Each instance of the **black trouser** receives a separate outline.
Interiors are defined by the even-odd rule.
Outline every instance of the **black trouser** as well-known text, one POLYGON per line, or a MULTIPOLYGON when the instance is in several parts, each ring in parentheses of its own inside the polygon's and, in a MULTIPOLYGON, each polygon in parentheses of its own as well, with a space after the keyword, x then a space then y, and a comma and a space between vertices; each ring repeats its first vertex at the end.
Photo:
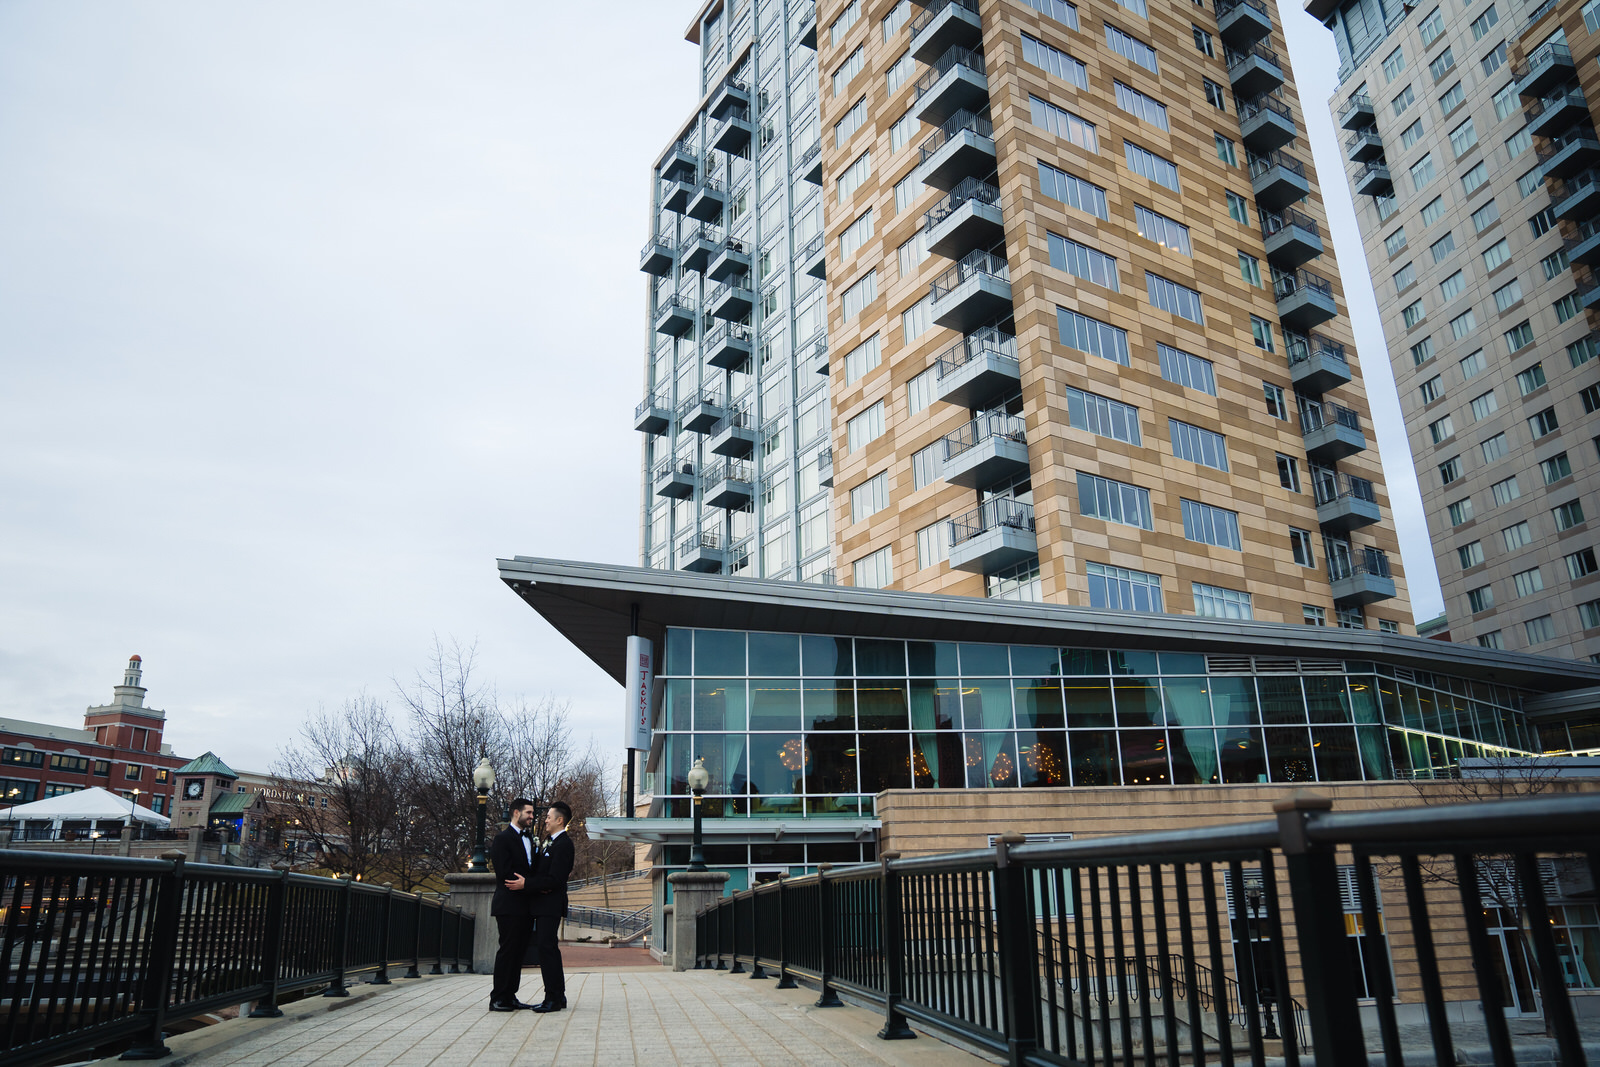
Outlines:
POLYGON ((509 1003, 513 1001, 520 984, 522 962, 534 930, 534 918, 526 915, 495 916, 499 935, 499 947, 495 957, 493 989, 490 1000, 495 1003, 509 1003))
POLYGON ((558 930, 563 917, 557 915, 546 915, 536 917, 535 941, 538 948, 545 1000, 565 999, 565 989, 563 965, 559 947, 558 930))

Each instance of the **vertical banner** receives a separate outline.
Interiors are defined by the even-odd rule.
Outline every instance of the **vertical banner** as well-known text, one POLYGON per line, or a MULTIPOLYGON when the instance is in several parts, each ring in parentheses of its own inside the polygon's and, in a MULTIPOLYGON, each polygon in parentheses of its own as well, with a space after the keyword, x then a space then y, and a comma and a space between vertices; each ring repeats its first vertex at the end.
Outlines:
POLYGON ((630 636, 627 641, 626 682, 627 686, 624 748, 647 751, 651 746, 651 736, 653 680, 653 649, 650 640, 637 636, 630 636))

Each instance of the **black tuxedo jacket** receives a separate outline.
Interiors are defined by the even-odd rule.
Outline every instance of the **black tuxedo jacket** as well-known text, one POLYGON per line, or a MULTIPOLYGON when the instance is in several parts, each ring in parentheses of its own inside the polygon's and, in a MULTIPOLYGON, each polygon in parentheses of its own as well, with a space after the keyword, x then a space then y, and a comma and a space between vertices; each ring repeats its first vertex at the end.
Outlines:
POLYGON ((547 844, 536 858, 535 874, 529 883, 533 891, 529 894, 529 914, 541 917, 549 916, 560 917, 566 914, 568 905, 567 884, 574 865, 575 852, 570 833, 564 832, 547 844))
MULTIPOLYGON (((519 831, 509 826, 494 838, 490 850, 490 858, 497 883, 491 906, 491 916, 531 915, 530 904, 533 894, 528 888, 516 892, 503 885, 504 881, 520 874, 531 881, 535 869, 528 861, 519 831)), ((537 840, 532 840, 533 846, 537 850, 537 840)), ((539 857, 535 851, 535 863, 539 857)))

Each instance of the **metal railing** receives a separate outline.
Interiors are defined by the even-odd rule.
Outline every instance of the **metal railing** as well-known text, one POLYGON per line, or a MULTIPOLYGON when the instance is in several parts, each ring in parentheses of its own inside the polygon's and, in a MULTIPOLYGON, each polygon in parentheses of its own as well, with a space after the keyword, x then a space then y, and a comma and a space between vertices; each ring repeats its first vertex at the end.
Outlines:
POLYGON ((826 240, 825 235, 819 234, 810 239, 800 251, 797 257, 797 264, 804 264, 825 248, 826 240))
POLYGON ((1308 434, 1322 429, 1327 426, 1338 425, 1360 432, 1362 428, 1359 413, 1347 407, 1328 401, 1313 401, 1301 397, 1299 404, 1301 424, 1303 434, 1308 434))
POLYGON ((1269 238, 1289 228, 1296 228, 1304 230, 1320 239, 1320 227, 1317 221, 1304 213, 1291 208, 1287 208, 1277 213, 1261 212, 1261 227, 1264 238, 1269 238))
POLYGON ((970 131, 978 136, 992 139, 994 131, 992 122, 987 114, 978 114, 962 108, 955 113, 919 146, 919 163, 925 162, 938 152, 949 140, 964 131, 970 131))
POLYGON ((715 285, 707 291, 705 301, 707 307, 714 307, 725 298, 734 295, 742 294, 745 299, 750 300, 752 291, 749 280, 749 275, 741 273, 734 275, 715 285))
POLYGON ((675 249, 670 239, 662 235, 653 235, 642 248, 640 254, 642 258, 658 250, 670 257, 674 254, 675 249))
POLYGON ((987 411, 979 414, 974 418, 943 438, 945 445, 945 460, 951 459, 991 438, 999 438, 1024 444, 1026 437, 1026 423, 1023 417, 1000 411, 987 411))
POLYGON ((704 347, 708 349, 717 347, 726 341, 743 341, 747 343, 752 342, 754 334, 752 328, 745 324, 722 322, 706 332, 704 339, 704 347))
POLYGON ((1355 93, 1350 96, 1340 108, 1338 114, 1339 121, 1341 126, 1349 115, 1358 109, 1373 110, 1373 104, 1369 95, 1365 93, 1355 93))
POLYGON ((696 472, 695 463, 689 459, 668 460, 656 465, 653 472, 653 481, 660 481, 668 477, 680 474, 692 478, 696 472))
POLYGON ((1265 4, 1258 0, 1216 0, 1215 5, 1216 14, 1219 19, 1239 7, 1245 7, 1250 8, 1270 19, 1271 17, 1265 4))
POLYGON ((746 461, 731 459, 725 459, 708 465, 703 476, 708 485, 723 480, 752 483, 754 479, 754 467, 746 461))
POLYGON ((1561 0, 1543 0, 1530 14, 1524 23, 1524 29, 1531 26, 1557 5, 1561 0))
POLYGON ((754 418, 742 403, 728 408, 725 414, 712 425, 711 432, 713 436, 731 428, 752 428, 754 424, 754 418))
POLYGON ((1579 119, 1575 125, 1558 136, 1547 138, 1547 145, 1538 149, 1536 155, 1538 162, 1543 164, 1574 145, 1586 142, 1594 146, 1600 141, 1593 126, 1585 119, 1579 119))
POLYGON ((1283 300, 1303 290, 1309 291, 1332 298, 1332 288, 1329 280, 1304 269, 1292 271, 1274 272, 1273 286, 1276 299, 1283 300))
POLYGON ((569 894, 578 890, 607 883, 613 884, 620 882, 650 877, 654 869, 648 866, 631 870, 613 873, 609 875, 592 877, 568 882, 568 889, 569 894))
POLYGON ((1569 103, 1587 110, 1587 100, 1579 86, 1571 85, 1555 93, 1536 100, 1524 113, 1525 122, 1531 123, 1546 111, 1569 103))
POLYGON ((277 1017, 280 995, 326 985, 326 996, 346 996, 349 976, 371 970, 373 984, 389 984, 389 967, 407 964, 406 977, 419 977, 421 964, 432 962, 432 974, 471 968, 474 919, 438 901, 388 888, 279 871, 186 863, 182 858, 136 859, 0 850, 0 909, 3 913, 3 977, 0 981, 0 1060, 15 1067, 59 1061, 78 1051, 131 1042, 130 1059, 166 1055, 162 1033, 174 1023, 228 1006, 255 1001, 254 1017, 277 1017))
POLYGON ((1371 481, 1329 468, 1313 465, 1311 471, 1315 500, 1318 505, 1333 503, 1341 499, 1350 498, 1376 504, 1375 488, 1371 481))
POLYGON ((1579 245, 1590 239, 1600 232, 1600 219, 1590 218, 1578 224, 1576 236, 1564 239, 1563 244, 1563 250, 1569 254, 1579 245))
POLYGON ((905 858, 887 852, 876 865, 821 866, 817 874, 771 881, 709 904, 695 915, 695 965, 820 986, 819 1007, 834 1006, 845 991, 883 1011, 881 1038, 911 1037, 910 1023, 963 1039, 1016 1065, 1241 1062, 1357 1064, 1413 1062, 1431 1042, 1430 1062, 1457 1063, 1445 991, 1452 975, 1466 974, 1477 999, 1493 1063, 1517 1063, 1503 1005, 1517 995, 1502 976, 1505 952, 1527 962, 1560 1063, 1586 1063, 1574 1015, 1556 907, 1583 899, 1600 867, 1600 794, 1540 797, 1344 813, 1319 796, 1301 792, 1279 803, 1271 820, 1031 845, 1018 833, 1003 834, 992 849, 905 858), (1419 985, 1427 1032, 1408 1034, 1404 1051, 1396 1017, 1391 939, 1419 985))
POLYGON ((704 223, 696 223, 692 226, 686 227, 682 233, 678 246, 679 250, 686 250, 695 243, 702 240, 714 245, 721 241, 720 230, 704 223))
POLYGON ((796 160, 794 164, 794 170, 799 171, 807 168, 811 161, 820 155, 821 147, 821 143, 819 139, 803 152, 796 160))
POLYGON ((1347 364, 1346 352, 1343 344, 1316 333, 1306 335, 1285 331, 1287 356, 1290 366, 1295 366, 1308 361, 1315 356, 1325 356, 1347 364))
POLYGON ((1281 68, 1284 64, 1278 55, 1263 43, 1257 43, 1251 48, 1241 51, 1225 47, 1225 62, 1230 71, 1246 62, 1252 58, 1259 58, 1281 68))
POLYGON ((1511 75, 1520 82, 1545 67, 1560 62, 1566 65, 1573 65, 1573 58, 1569 46, 1560 42, 1551 42, 1542 46, 1526 58, 1524 62, 1513 66, 1511 75))
POLYGON ((680 555, 687 554, 698 549, 719 550, 724 547, 720 532, 714 531, 697 531, 680 541, 678 548, 680 555))
POLYGON ((1568 177, 1547 179, 1552 204, 1581 192, 1587 191, 1600 183, 1600 170, 1590 168, 1568 177))
POLYGON ((1241 100, 1235 96, 1236 109, 1241 123, 1251 119, 1265 112, 1275 113, 1293 125, 1292 111, 1286 102, 1270 93, 1263 93, 1247 100, 1241 100))
POLYGON ((1331 582, 1351 578, 1361 575, 1369 575, 1386 579, 1392 577, 1387 554, 1381 550, 1368 546, 1357 548, 1344 541, 1325 539, 1328 575, 1331 582))
POLYGON ((625 912, 611 909, 569 906, 567 921, 572 924, 605 931, 621 937, 629 937, 650 927, 652 907, 648 905, 635 911, 625 912))
POLYGON ((657 394, 649 394, 636 408, 635 417, 636 421, 643 418, 650 410, 654 409, 664 411, 670 414, 671 410, 670 398, 657 394))
POLYGON ((1008 497, 997 497, 983 503, 977 508, 950 520, 952 545, 959 544, 987 531, 1004 527, 1030 531, 1035 529, 1034 506, 1008 497))
POLYGON ((1250 175, 1253 179, 1261 177, 1276 167, 1280 167, 1300 177, 1305 177, 1305 166, 1301 161, 1280 150, 1264 154, 1249 153, 1248 158, 1250 175))
POLYGON ((664 319, 673 309, 682 309, 691 320, 697 316, 694 304, 688 299, 675 293, 661 297, 657 302, 656 313, 656 320, 664 319))
POLYGON ((983 275, 1009 282, 1009 268, 1006 260, 1003 256, 980 250, 969 253, 930 284, 930 295, 935 302, 954 291, 963 283, 972 278, 983 275))
POLYGON ((1375 125, 1362 128, 1352 132, 1344 139, 1343 146, 1347 154, 1363 144, 1376 145, 1380 150, 1385 147, 1375 125))
POLYGON ((914 39, 922 30, 926 28, 947 8, 953 5, 963 8, 975 14, 978 12, 978 0, 932 0, 923 10, 910 24, 910 37, 914 39))
POLYGON ((999 206, 1000 192, 997 187, 979 178, 967 177, 957 184, 945 198, 934 205, 932 209, 924 214, 923 231, 930 231, 966 204, 973 201, 999 206))
POLYGON ((974 359, 991 354, 1017 364, 1018 358, 1015 336, 992 325, 974 331, 936 357, 936 377, 940 379, 956 371, 974 359))
POLYGON ((919 101, 945 75, 958 66, 964 67, 981 76, 987 76, 983 53, 957 45, 951 47, 932 64, 918 80, 915 86, 914 98, 919 101))

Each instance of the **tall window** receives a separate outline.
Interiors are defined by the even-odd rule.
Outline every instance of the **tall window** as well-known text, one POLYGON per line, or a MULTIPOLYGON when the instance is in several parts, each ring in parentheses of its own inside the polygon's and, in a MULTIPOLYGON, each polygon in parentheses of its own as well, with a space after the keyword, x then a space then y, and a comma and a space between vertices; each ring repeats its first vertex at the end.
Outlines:
POLYGON ((849 83, 861 70, 864 64, 864 46, 858 46, 835 71, 832 77, 832 84, 833 96, 837 97, 848 87, 849 83))
POLYGON ((1140 236, 1157 244, 1192 257, 1192 247, 1188 227, 1141 205, 1135 204, 1135 213, 1137 229, 1140 236))
POLYGON ((1152 98, 1118 81, 1114 81, 1115 100, 1119 108, 1164 131, 1170 130, 1166 107, 1152 98))
POLYGON ((1148 271, 1145 276, 1149 301, 1153 306, 1202 326, 1204 322, 1199 292, 1148 271))
POLYGON ((1066 386, 1065 390, 1070 424, 1075 428, 1134 445, 1142 445, 1138 416, 1138 409, 1115 400, 1066 386))
POLYGON ((1124 141, 1126 163, 1132 171, 1175 192, 1180 192, 1178 170, 1175 164, 1131 142, 1124 141))
POLYGON ((1197 616, 1242 620, 1252 620, 1253 616, 1250 593, 1194 582, 1192 586, 1195 612, 1197 616))
POLYGON ((1115 52, 1152 73, 1159 73, 1155 49, 1107 23, 1105 27, 1105 35, 1108 46, 1115 52))
POLYGON ((852 134, 863 125, 867 116, 867 106, 864 96, 835 124, 835 131, 836 147, 842 147, 849 139, 852 134))
POLYGON ((950 523, 946 520, 941 520, 917 531, 918 561, 919 570, 934 566, 948 560, 950 523))
POLYGON ((937 440, 931 444, 913 453, 911 461, 914 491, 919 490, 942 478, 944 445, 944 440, 937 440))
POLYGON ((846 383, 852 384, 881 363, 879 334, 875 333, 859 344, 845 356, 846 383))
POLYGON ((890 585, 893 580, 891 550, 891 546, 886 546, 854 562, 853 567, 853 577, 854 585, 861 588, 881 589, 890 585))
POLYGON ((1058 306, 1058 327, 1062 343, 1068 347, 1107 359, 1125 366, 1131 365, 1126 331, 1058 306))
POLYGON ((887 471, 882 471, 850 490, 852 522, 860 522, 888 506, 888 488, 887 471))
POLYGON ((1176 419, 1169 418, 1169 432, 1174 454, 1178 458, 1223 471, 1229 471, 1225 438, 1221 435, 1176 419))
POLYGON ((1213 396, 1217 395, 1213 362, 1159 342, 1157 346, 1158 358, 1163 379, 1213 396))
POLYGON ((1076 277, 1108 288, 1120 292, 1115 259, 1085 245, 1054 233, 1047 233, 1051 266, 1069 273, 1076 277))
POLYGON ((1033 124, 1090 152, 1098 152, 1098 144, 1095 126, 1077 115, 1035 96, 1030 96, 1030 114, 1033 124))
POLYGON ((1180 498, 1184 529, 1186 540, 1242 551, 1242 543, 1237 513, 1229 510, 1191 500, 1180 498))
POLYGON ((854 192, 871 174, 870 151, 861 153, 840 175, 836 181, 837 195, 839 203, 845 203, 851 198, 854 192))
POLYGON ((853 453, 884 434, 884 406, 881 400, 847 421, 847 441, 848 451, 853 453))
POLYGON ((1080 513, 1085 516, 1153 531, 1153 514, 1148 490, 1139 487, 1079 471, 1077 476, 1080 513))
POLYGON ((1105 189, 1041 161, 1038 163, 1041 193, 1104 220, 1110 219, 1105 189))
POLYGON ((872 237, 874 229, 872 210, 870 208, 841 232, 839 239, 839 250, 841 258, 848 258, 854 255, 863 243, 872 237))
POLYGON ((843 317, 847 321, 855 318, 867 304, 871 303, 877 296, 877 272, 874 268, 843 292, 841 299, 843 317))
POLYGON ((1088 89, 1088 81, 1085 64, 1065 52, 1055 48, 1024 33, 1022 37, 1022 52, 1024 61, 1072 84, 1081 89, 1088 89))
POLYGON ((1091 607, 1128 611, 1163 612, 1159 575, 1091 562, 1086 564, 1091 607))

